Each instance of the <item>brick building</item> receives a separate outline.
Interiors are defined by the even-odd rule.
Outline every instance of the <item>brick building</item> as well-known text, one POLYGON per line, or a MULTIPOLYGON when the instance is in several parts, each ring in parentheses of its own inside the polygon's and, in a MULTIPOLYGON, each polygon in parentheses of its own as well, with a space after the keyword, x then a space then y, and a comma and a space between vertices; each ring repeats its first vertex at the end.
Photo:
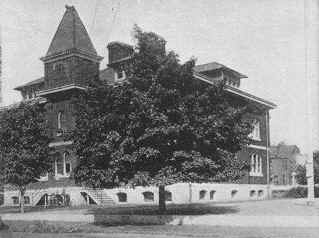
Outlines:
MULTIPOLYGON (((56 148, 57 152, 55 156, 54 173, 50 174, 44 174, 38 183, 32 184, 27 191, 25 200, 32 205, 46 205, 52 202, 51 194, 62 195, 54 199, 68 200, 74 205, 79 205, 85 203, 106 203, 121 202, 122 196, 116 196, 109 190, 98 191, 76 186, 70 177, 72 170, 76 165, 77 161, 72 151, 72 141, 63 141, 62 135, 74 126, 73 110, 70 103, 71 96, 81 90, 85 90, 89 83, 95 80, 102 80, 112 84, 126 79, 127 69, 133 50, 133 46, 120 42, 112 42, 107 45, 108 51, 108 66, 100 71, 100 62, 102 58, 97 53, 85 28, 75 8, 66 6, 66 10, 45 56, 41 58, 44 64, 44 76, 14 89, 21 92, 23 100, 32 100, 39 97, 45 102, 51 102, 48 110, 49 130, 54 134, 54 141, 49 145, 56 148)), ((269 110, 275 108, 275 104, 250 94, 240 89, 241 80, 247 76, 219 63, 213 62, 202 65, 197 65, 194 69, 194 78, 210 84, 223 79, 226 83, 226 90, 229 96, 238 101, 259 107, 259 113, 254 116, 254 128, 252 136, 255 142, 238 153, 238 158, 251 162, 251 169, 242 180, 242 184, 267 184, 269 167, 268 149, 269 145, 269 110)), ((18 199, 17 190, 6 191, 5 204, 17 204, 18 199)), ((133 204, 137 202, 137 198, 134 194, 133 204)), ((263 194, 260 189, 259 193, 263 194)))
POLYGON ((295 175, 297 164, 297 159, 301 156, 299 148, 295 145, 287 145, 284 143, 280 143, 276 146, 270 146, 270 175, 271 183, 277 185, 295 185, 295 175))

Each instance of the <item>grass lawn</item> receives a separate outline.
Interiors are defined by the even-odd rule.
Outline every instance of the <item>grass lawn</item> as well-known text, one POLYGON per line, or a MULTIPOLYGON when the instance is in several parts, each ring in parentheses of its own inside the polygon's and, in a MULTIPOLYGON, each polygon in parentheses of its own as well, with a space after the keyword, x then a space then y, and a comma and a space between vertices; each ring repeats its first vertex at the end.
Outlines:
POLYGON ((125 226, 121 227, 116 227, 100 228, 104 230, 97 233, 62 233, 56 234, 34 233, 14 233, 14 237, 19 238, 97 238, 151 238, 165 238, 169 237, 186 238, 228 238, 302 238, 317 238, 319 233, 319 229, 311 228, 304 228, 300 229, 294 228, 266 228, 240 227, 219 227, 197 226, 148 226, 144 227, 134 226, 125 226))

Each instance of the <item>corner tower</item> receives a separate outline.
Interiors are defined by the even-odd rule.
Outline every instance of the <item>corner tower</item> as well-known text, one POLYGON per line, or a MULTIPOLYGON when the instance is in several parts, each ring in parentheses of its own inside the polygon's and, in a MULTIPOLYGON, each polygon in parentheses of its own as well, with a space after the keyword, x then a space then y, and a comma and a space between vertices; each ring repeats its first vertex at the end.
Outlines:
POLYGON ((98 56, 90 38, 76 10, 73 6, 66 6, 66 10, 45 56, 40 59, 44 62, 44 86, 43 90, 39 92, 39 96, 50 97, 50 95, 62 92, 84 89, 89 85, 89 83, 99 78, 99 65, 102 57, 98 56))

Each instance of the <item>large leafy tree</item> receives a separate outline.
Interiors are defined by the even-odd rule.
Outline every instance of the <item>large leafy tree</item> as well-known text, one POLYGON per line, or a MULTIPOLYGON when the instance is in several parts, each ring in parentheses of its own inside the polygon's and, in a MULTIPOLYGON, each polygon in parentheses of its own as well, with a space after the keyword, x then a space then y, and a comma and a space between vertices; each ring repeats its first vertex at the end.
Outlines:
MULTIPOLYGON (((296 169, 296 180, 298 184, 305 185, 307 184, 306 167, 305 165, 298 165, 296 169)), ((313 154, 313 158, 314 174, 314 182, 315 184, 319 184, 319 151, 315 151, 313 154)))
POLYGON ((97 187, 117 186, 122 183, 136 185, 159 185, 160 197, 160 209, 165 210, 164 186, 177 182, 192 182, 231 181, 239 179, 247 167, 246 163, 237 159, 235 155, 243 146, 250 143, 249 134, 252 128, 247 116, 250 110, 246 106, 233 101, 225 94, 223 82, 212 85, 193 79, 194 58, 184 64, 180 63, 178 55, 173 52, 165 52, 165 39, 151 32, 144 32, 139 28, 135 26, 134 35, 137 43, 133 54, 128 81, 117 85, 109 85, 101 83, 91 88, 84 94, 75 100, 76 116, 76 127, 72 135, 75 151, 79 158, 79 163, 75 170, 74 176, 77 181, 97 187))
POLYGON ((20 202, 21 212, 24 212, 24 196, 27 185, 37 181, 43 173, 48 171, 52 167, 49 144, 51 140, 46 127, 45 110, 44 106, 38 102, 32 102, 28 103, 23 103, 4 109, 0 113, 0 154, 1 166, 0 179, 3 183, 12 185, 18 188, 20 192, 20 202))

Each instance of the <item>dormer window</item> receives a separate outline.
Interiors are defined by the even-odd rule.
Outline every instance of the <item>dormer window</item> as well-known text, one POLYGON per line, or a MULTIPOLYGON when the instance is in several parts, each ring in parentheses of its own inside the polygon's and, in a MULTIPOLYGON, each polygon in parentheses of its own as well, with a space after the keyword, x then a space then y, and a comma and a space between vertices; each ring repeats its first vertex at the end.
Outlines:
POLYGON ((239 87, 239 83, 240 81, 238 79, 227 76, 224 76, 225 83, 226 85, 238 88, 239 87))
POLYGON ((125 79, 126 77, 125 71, 123 70, 116 70, 115 73, 115 81, 121 81, 125 79))

